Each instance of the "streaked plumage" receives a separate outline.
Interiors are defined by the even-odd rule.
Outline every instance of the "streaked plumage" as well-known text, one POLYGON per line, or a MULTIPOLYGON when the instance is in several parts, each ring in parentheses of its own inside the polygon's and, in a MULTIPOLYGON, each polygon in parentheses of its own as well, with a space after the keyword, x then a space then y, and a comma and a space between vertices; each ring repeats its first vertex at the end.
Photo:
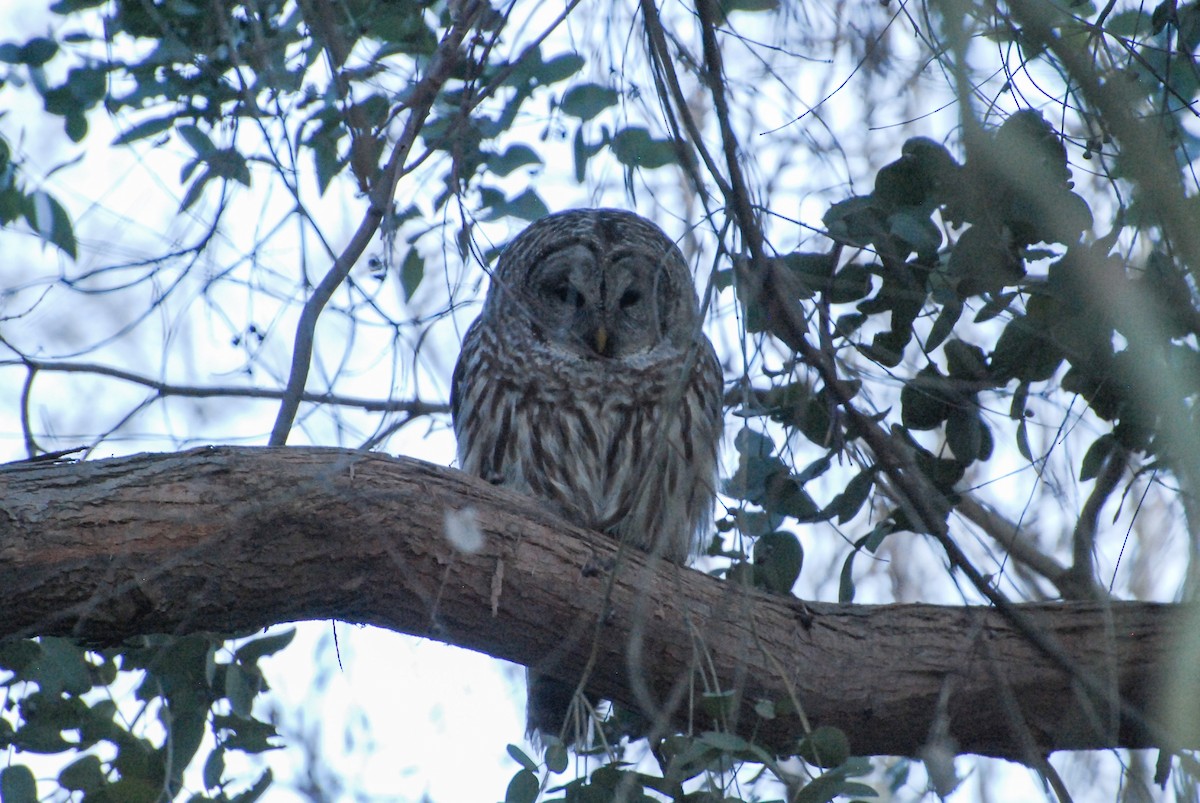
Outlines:
MULTIPOLYGON (((499 259, 482 313, 467 332, 453 378, 452 409, 461 469, 539 498, 575 524, 602 531, 678 564, 687 560, 698 534, 710 522, 715 488, 717 442, 721 431, 721 372, 709 339, 702 333, 694 283, 680 252, 657 226, 629 211, 587 208, 550 215, 535 222, 509 244, 499 259)), ((563 726, 571 688, 530 674, 529 731, 558 733, 563 726)))

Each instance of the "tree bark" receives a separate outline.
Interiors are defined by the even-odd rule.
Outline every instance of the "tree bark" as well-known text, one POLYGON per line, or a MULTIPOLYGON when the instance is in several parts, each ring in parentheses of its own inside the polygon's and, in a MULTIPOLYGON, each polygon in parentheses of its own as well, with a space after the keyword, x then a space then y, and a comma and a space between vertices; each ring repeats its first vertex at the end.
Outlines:
MULTIPOLYGON (((78 463, 20 463, 0 469, 0 638, 60 634, 104 646, 147 633, 245 632, 283 621, 333 619, 366 624, 471 648, 575 682, 592 661, 586 688, 604 697, 653 712, 670 698, 682 702, 668 713, 679 729, 728 728, 783 751, 804 733, 797 706, 811 726, 833 725, 847 733, 854 754, 916 755, 934 734, 947 731, 958 751, 1021 759, 1036 751, 1152 746, 1156 736, 1119 712, 1116 700, 1149 718, 1162 702, 1166 671, 1186 617, 1178 606, 1142 603, 1033 604, 1018 606, 1028 622, 1056 640, 1077 665, 1111 693, 1104 700, 1091 696, 990 607, 823 605, 756 592, 625 549, 601 535, 571 527, 529 500, 457 472, 421 462, 341 449, 224 447, 78 463), (463 551, 447 537, 446 513, 471 509, 484 539, 477 552, 463 551), (776 716, 762 719, 753 709, 761 699, 776 702, 776 716)), ((1179 747, 1200 744, 1193 732, 1173 735, 1179 747)))

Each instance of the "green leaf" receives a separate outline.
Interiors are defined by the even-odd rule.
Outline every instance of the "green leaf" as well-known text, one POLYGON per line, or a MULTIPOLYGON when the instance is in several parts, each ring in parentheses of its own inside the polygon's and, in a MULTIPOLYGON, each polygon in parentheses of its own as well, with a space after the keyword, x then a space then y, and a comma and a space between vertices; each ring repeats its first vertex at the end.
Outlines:
POLYGON ((835 326, 835 330, 837 334, 843 337, 848 337, 858 330, 865 322, 868 316, 862 313, 856 312, 841 315, 836 319, 835 326))
POLYGON ((220 177, 236 181, 244 186, 250 186, 251 178, 245 157, 235 149, 231 148, 217 150, 207 155, 205 159, 213 173, 220 177))
POLYGON ((567 749, 561 742, 556 739, 548 744, 545 751, 545 761, 547 769, 551 772, 557 774, 565 772, 568 766, 569 756, 567 749))
POLYGON ((1024 317, 1016 317, 1008 323, 998 339, 990 357, 991 373, 996 380, 1004 382, 1011 378, 1016 378, 1024 382, 1045 381, 1054 375, 1064 358, 1061 350, 1029 321, 1024 317))
POLYGON ((1118 445, 1114 436, 1110 433, 1106 433, 1093 442, 1086 453, 1081 463, 1079 479, 1083 482, 1097 477, 1109 457, 1117 451, 1118 445))
POLYGON ((100 760, 96 755, 87 755, 69 764, 59 773, 58 780, 60 785, 65 789, 76 791, 90 792, 102 789, 107 783, 100 760))
POLYGON ((831 303, 837 304, 855 302, 870 294, 872 287, 872 276, 870 271, 864 264, 852 263, 845 266, 835 274, 830 283, 825 298, 831 303))
POLYGON ((218 748, 211 751, 205 761, 202 773, 202 780, 205 788, 210 790, 219 787, 225 770, 225 749, 218 748))
POLYGON ((347 162, 338 156, 338 138, 334 136, 323 136, 309 141, 313 160, 319 194, 324 195, 331 182, 346 166, 347 162))
POLYGON ((957 407, 952 410, 946 422, 945 432, 947 444, 958 461, 964 464, 972 463, 979 458, 982 450, 984 426, 975 407, 957 407))
POLYGON ((755 702, 754 709, 756 715, 763 719, 772 720, 776 718, 776 705, 770 700, 762 699, 755 702))
POLYGON ((899 331, 876 332, 870 345, 865 348, 866 356, 884 366, 890 368, 897 366, 903 358, 905 349, 911 339, 911 333, 907 329, 899 331))
POLYGON ((37 803, 38 797, 35 777, 29 768, 23 765, 10 765, 0 771, 0 803, 37 803))
POLYGON ((176 126, 176 131, 188 144, 198 156, 203 157, 209 156, 217 151, 216 146, 208 136, 196 126, 191 124, 176 126))
POLYGON ((34 679, 25 672, 31 667, 36 667, 38 661, 42 654, 42 648, 39 642, 29 639, 19 639, 8 641, 0 641, 0 666, 15 673, 15 679, 24 680, 34 679))
POLYGON ((919 210, 903 209, 887 215, 888 233, 901 240, 925 260, 932 260, 943 241, 942 232, 926 213, 919 210))
POLYGON ((1028 461, 1032 463, 1033 459, 1028 437, 1026 421, 1023 417, 1018 426, 1016 436, 1016 443, 1019 453, 1028 461))
POLYGON ((294 628, 289 628, 283 631, 257 638, 238 647, 235 653, 235 658, 238 663, 255 664, 262 658, 276 653, 287 647, 293 640, 296 632, 294 628))
POLYGON ((919 371, 916 376, 909 380, 901 391, 902 423, 907 429, 926 430, 934 428, 946 420, 953 408, 953 401, 948 395, 946 379, 935 366, 929 365, 919 371))
POLYGON ((66 211, 54 197, 39 189, 26 198, 27 203, 24 215, 31 228, 45 241, 57 247, 74 260, 77 255, 77 246, 71 221, 66 211))
POLYGON ((93 8, 107 4, 108 0, 59 0, 49 7, 54 14, 67 15, 82 10, 93 8))
POLYGON ((831 726, 826 725, 818 727, 804 737, 797 751, 797 755, 811 765, 823 768, 830 768, 842 765, 851 756, 849 739, 843 731, 831 726))
POLYGON ((72 92, 69 86, 64 85, 45 90, 43 94, 44 107, 47 113, 56 115, 65 116, 78 111, 80 106, 79 102, 72 92))
POLYGON ((113 141, 112 145, 125 145, 135 141, 149 137, 167 130, 174 126, 176 119, 175 114, 164 117, 154 118, 142 121, 120 135, 113 141))
POLYGON ((960 297, 964 298, 975 295, 1000 293, 1004 288, 1015 284, 1025 276, 1024 263, 994 225, 973 225, 960 236, 951 251, 948 263, 948 269, 951 275, 958 279, 957 290, 960 297))
POLYGON ((925 345, 926 351, 934 351, 952 332, 963 311, 963 306, 961 302, 947 303, 942 309, 930 330, 925 345))
POLYGON ((509 744, 505 747, 509 755, 526 770, 533 772, 537 772, 537 763, 515 744, 509 744))
POLYGON ((795 481, 803 485, 818 477, 826 473, 830 467, 832 462, 832 453, 827 453, 813 461, 802 470, 794 475, 795 481))
POLYGON ((856 515, 866 501, 874 482, 875 468, 867 468, 860 472, 848 483, 843 491, 837 495, 823 513, 823 517, 830 518, 836 515, 839 524, 844 524, 856 515))
POLYGON ((735 437, 735 449, 741 454, 749 456, 764 457, 771 455, 774 451, 775 445, 772 439, 767 435, 747 427, 743 427, 735 437))
POLYGON ((987 358, 979 347, 960 339, 955 339, 946 344, 945 351, 948 372, 951 377, 972 381, 985 380, 988 376, 987 358))
POLYGON ((536 220, 549 214, 549 210, 538 194, 532 189, 527 189, 521 194, 505 203, 504 210, 506 214, 530 221, 536 220))
POLYGON ((1014 392, 1010 406, 1009 417, 1013 420, 1022 420, 1026 412, 1029 387, 1029 382, 1020 382, 1014 392))
POLYGON ((58 637, 45 637, 40 640, 41 650, 38 663, 28 675, 29 679, 35 680, 43 693, 53 697, 65 694, 74 696, 84 694, 93 687, 89 663, 86 657, 86 652, 72 640, 58 637))
POLYGON ((882 215, 876 207, 876 201, 871 196, 855 196, 831 205, 822 217, 831 238, 838 242, 855 247, 867 247, 883 232, 883 222, 882 215))
POLYGON ((543 84, 555 83, 566 79, 578 72, 585 65, 585 59, 577 53, 567 53, 552 58, 544 62, 537 74, 543 84))
POLYGON ((779 0, 724 0, 721 4, 721 10, 727 14, 734 11, 758 12, 765 11, 773 11, 779 7, 779 0))
POLYGON ((1134 9, 1120 12, 1112 15, 1107 21, 1104 27, 1105 32, 1111 35, 1125 37, 1132 37, 1149 33, 1151 25, 1150 16, 1140 10, 1134 9))
POLYGON ((590 120, 606 109, 616 104, 619 98, 619 94, 616 90, 594 83, 585 83, 572 86, 565 94, 560 102, 559 107, 564 113, 584 121, 590 120))
POLYGON ((701 709, 707 714, 715 719, 723 720, 735 713, 738 700, 734 692, 730 691, 715 691, 701 693, 701 709))
POLYGON ((672 141, 653 138, 647 128, 632 126, 620 130, 611 138, 610 147, 617 160, 627 166, 653 170, 676 162, 676 154, 672 141))
POLYGON ((769 512, 792 517, 801 522, 809 522, 819 520, 821 509, 795 478, 781 472, 768 477, 766 487, 767 493, 761 504, 769 512))
POLYGON ((989 299, 974 317, 974 322, 979 323, 985 322, 994 318, 1008 310, 1011 303, 1018 295, 1020 291, 1015 290, 992 295, 989 299))
POLYGON ((799 576, 803 561, 803 550, 797 535, 783 530, 764 534, 756 540, 753 549, 754 566, 753 571, 753 579, 756 586, 770 592, 780 594, 790 594, 793 587, 799 576))
POLYGON ((107 87, 107 71, 101 68, 91 67, 75 67, 68 71, 65 86, 82 108, 91 108, 105 98, 107 87))
POLYGON ((189 187, 181 201, 179 211, 181 212, 185 211, 195 204, 203 194, 204 187, 214 177, 213 173, 210 169, 206 169, 202 174, 195 179, 189 187))
POLYGON ((839 772, 835 770, 814 778, 792 798, 793 803, 829 803, 838 797, 871 796, 876 796, 874 790, 870 787, 860 783, 846 781, 839 772))
POLYGON ((586 176, 586 165, 591 156, 597 152, 593 146, 589 146, 583 136, 582 126, 576 129, 573 141, 573 153, 575 173, 575 178, 578 183, 582 183, 586 176))
POLYGON ((243 664, 233 663, 225 666, 225 676, 224 693, 229 702, 232 713, 243 718, 250 718, 254 700, 261 688, 263 680, 260 674, 248 670, 243 664))
POLYGON ((514 775, 507 787, 504 799, 505 803, 534 803, 538 796, 540 784, 536 775, 528 769, 523 769, 514 775))
POLYGON ((840 573, 839 580, 838 601, 841 603, 848 603, 853 602, 856 590, 853 578, 853 562, 858 550, 852 550, 848 555, 844 562, 840 573))
POLYGON ((85 115, 79 112, 69 113, 65 118, 64 125, 65 131, 72 142, 77 143, 81 142, 86 137, 88 130, 88 123, 85 115))
POLYGON ((272 724, 258 720, 249 720, 226 715, 213 715, 212 720, 212 728, 214 732, 226 731, 224 746, 231 750, 238 750, 248 753, 261 753, 279 747, 269 741, 278 735, 272 724))
POLYGON ((54 41, 44 37, 35 37, 23 45, 19 50, 18 61, 32 67, 41 67, 56 55, 58 51, 58 45, 54 41))
POLYGON ((715 731, 708 731, 701 734, 699 741, 722 752, 734 753, 748 749, 751 745, 744 738, 732 733, 715 731))
POLYGON ((526 165, 542 165, 542 160, 534 150, 525 144, 516 144, 509 147, 502 155, 496 154, 485 154, 485 161, 490 171, 496 175, 505 176, 526 165))

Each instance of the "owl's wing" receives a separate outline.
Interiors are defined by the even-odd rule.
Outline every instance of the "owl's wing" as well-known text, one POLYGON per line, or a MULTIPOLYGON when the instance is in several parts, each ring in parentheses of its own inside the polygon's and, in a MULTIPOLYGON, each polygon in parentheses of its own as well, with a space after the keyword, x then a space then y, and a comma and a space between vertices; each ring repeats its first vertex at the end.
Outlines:
POLYGON ((457 435, 459 428, 459 420, 462 413, 462 402, 467 380, 467 373, 477 368, 478 362, 476 355, 480 338, 479 331, 481 319, 477 318, 468 328, 463 340, 459 356, 452 373, 450 393, 450 410, 453 424, 457 435))
POLYGON ((494 374, 495 354, 499 346, 495 333, 481 317, 471 325, 467 332, 452 376, 451 391, 451 414, 456 438, 459 467, 464 471, 494 482, 500 482, 506 474, 505 458, 511 453, 512 423, 515 400, 511 392, 503 392, 503 385, 494 374))

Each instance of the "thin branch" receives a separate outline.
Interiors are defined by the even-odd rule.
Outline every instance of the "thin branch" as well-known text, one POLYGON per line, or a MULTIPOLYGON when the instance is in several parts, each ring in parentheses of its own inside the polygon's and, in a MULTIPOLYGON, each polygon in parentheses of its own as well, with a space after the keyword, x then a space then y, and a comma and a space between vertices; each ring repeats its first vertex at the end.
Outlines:
POLYGON ((1003 547, 1006 553, 1016 561, 1051 583, 1063 598, 1099 599, 1105 594, 1098 584, 1091 582, 1088 594, 1070 593, 1079 590, 1067 577, 1069 569, 1053 557, 1040 550, 1022 531, 1022 526, 1005 517, 970 494, 963 494, 956 505, 955 510, 1003 547))
POLYGON ((373 238, 393 200, 396 186, 404 170, 404 164, 440 90, 449 79, 460 58, 460 45, 487 4, 478 0, 466 3, 430 61, 426 75, 414 88, 409 100, 409 115, 402 133, 392 150, 387 164, 369 193, 369 207, 356 232, 303 307, 297 327, 292 364, 287 385, 269 441, 273 445, 285 445, 302 400, 311 364, 316 325, 322 311, 373 238))
MULTIPOLYGON (((50 372, 88 374, 107 377, 128 382, 154 390, 162 397, 171 396, 193 398, 229 397, 274 400, 284 400, 287 391, 264 388, 229 386, 201 387, 168 383, 121 369, 96 363, 47 361, 30 358, 0 360, 0 367, 26 366, 32 374, 39 371, 50 372)), ((370 412, 403 412, 414 416, 448 413, 449 404, 416 400, 382 400, 331 394, 305 392, 300 395, 301 402, 357 408, 370 412)))
POLYGON ((1075 592, 1071 598, 1084 598, 1088 591, 1096 587, 1094 561, 1094 547, 1100 512, 1108 499, 1115 490, 1126 469, 1127 462, 1123 454, 1115 452, 1106 459, 1095 481, 1095 486, 1084 505, 1073 531, 1072 540, 1073 563, 1064 579, 1068 589, 1064 590, 1064 597, 1070 591, 1075 592))
MULTIPOLYGON (((728 203, 733 191, 706 146, 683 93, 667 43, 663 25, 653 0, 641 0, 643 23, 649 40, 651 56, 668 88, 677 110, 677 115, 702 160, 728 203)), ((704 188, 697 178, 693 180, 697 183, 697 191, 703 192, 704 188)))
POLYGON ((730 193, 726 193, 726 202, 738 222, 746 248, 750 254, 756 270, 761 270, 765 264, 762 232, 757 219, 740 163, 738 139, 732 127, 726 94, 722 52, 716 38, 716 29, 713 0, 698 0, 697 9, 700 18, 704 58, 706 70, 705 78, 711 93, 720 130, 728 175, 730 193))

